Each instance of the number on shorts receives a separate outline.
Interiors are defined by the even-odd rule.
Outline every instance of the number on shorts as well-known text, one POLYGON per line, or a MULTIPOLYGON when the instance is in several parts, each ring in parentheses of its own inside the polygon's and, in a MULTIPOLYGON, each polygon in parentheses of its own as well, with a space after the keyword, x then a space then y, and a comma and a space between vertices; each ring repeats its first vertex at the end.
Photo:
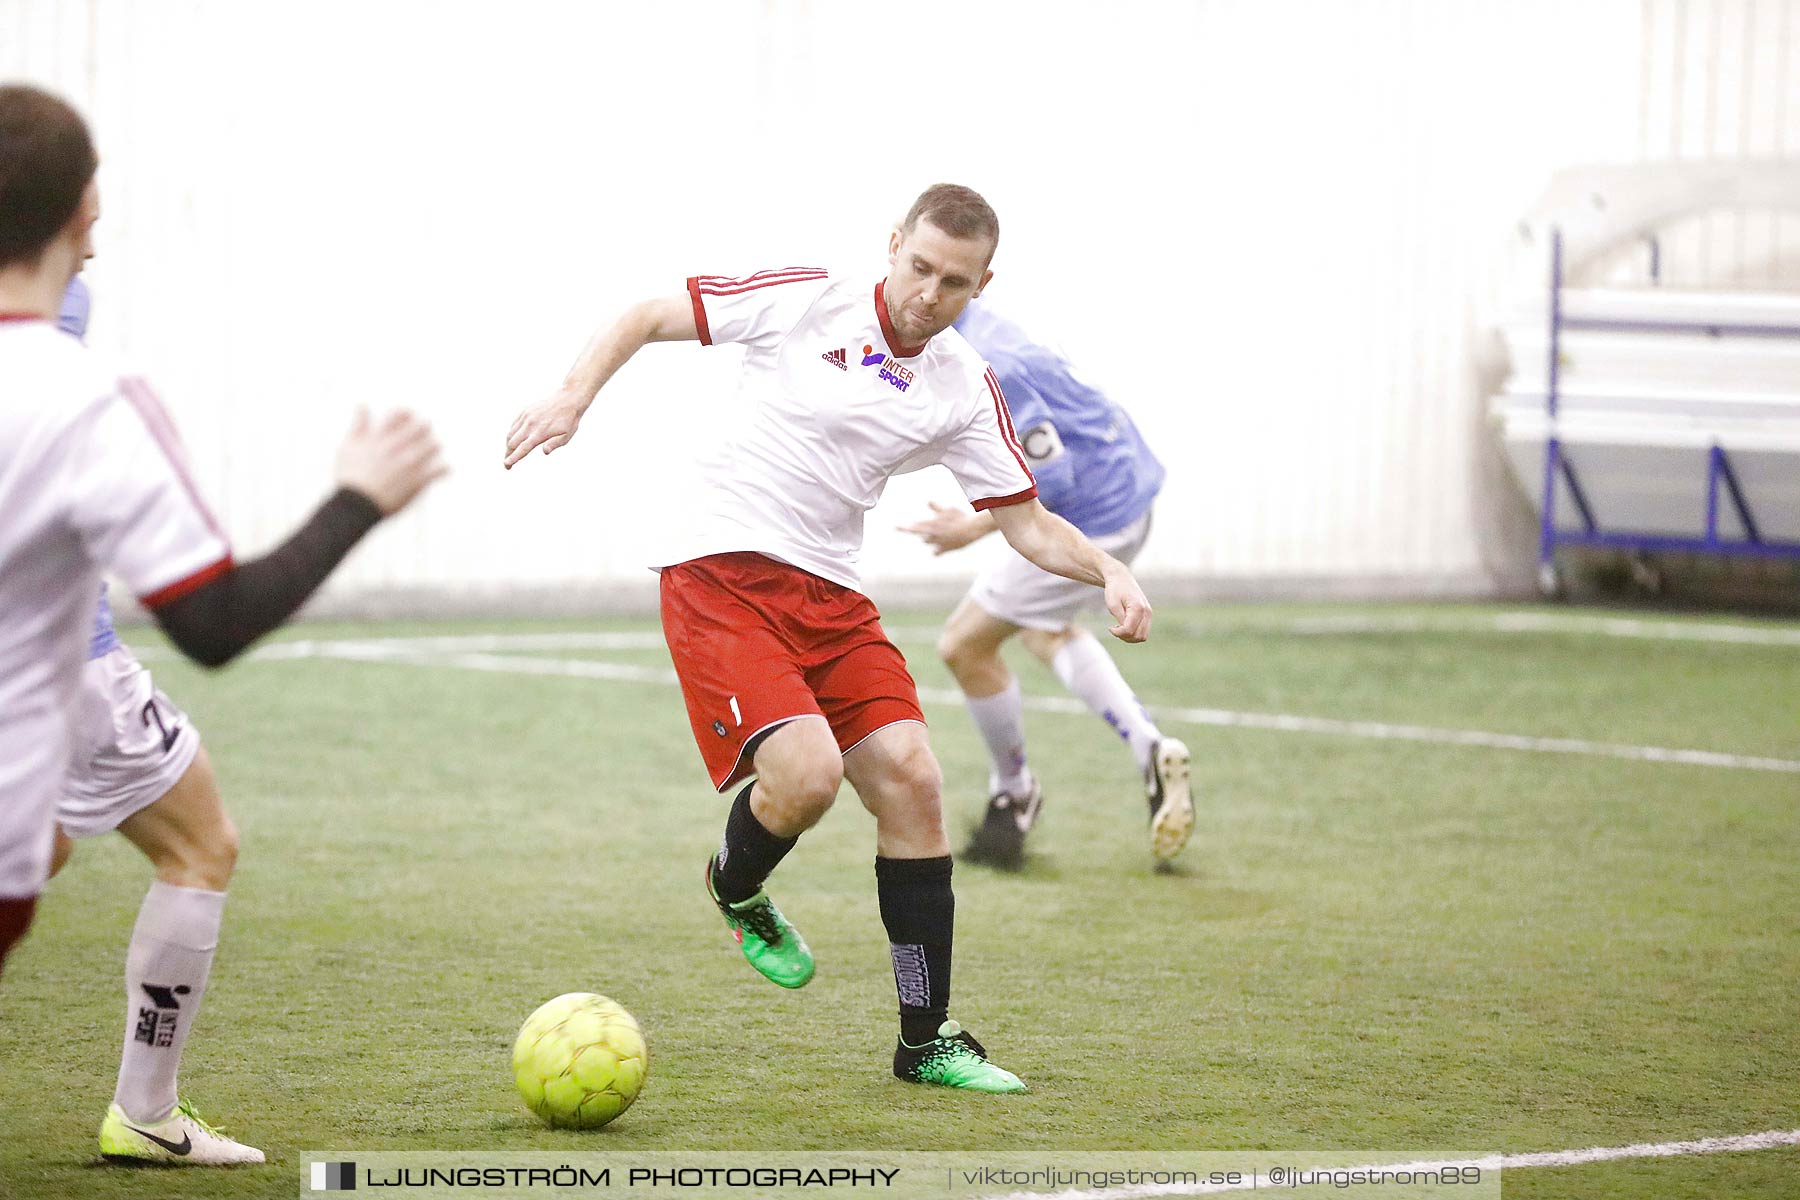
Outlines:
POLYGON ((741 727, 743 720, 736 695, 730 698, 730 707, 734 716, 737 725, 741 727))
POLYGON ((163 716, 152 698, 146 701, 142 711, 143 724, 147 728, 154 723, 160 735, 164 753, 169 752, 173 747, 182 728, 178 723, 172 727, 166 724, 163 716))

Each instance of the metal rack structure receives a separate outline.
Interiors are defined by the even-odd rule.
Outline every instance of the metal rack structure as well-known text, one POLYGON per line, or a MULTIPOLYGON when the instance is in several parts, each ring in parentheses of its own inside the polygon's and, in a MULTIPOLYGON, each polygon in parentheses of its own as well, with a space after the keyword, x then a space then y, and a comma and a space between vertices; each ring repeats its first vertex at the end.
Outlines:
MULTIPOLYGON (((1548 426, 1540 504, 1539 577, 1541 590, 1554 594, 1560 585, 1555 559, 1556 547, 1564 545, 1656 552, 1690 552, 1800 558, 1800 541, 1765 539, 1725 446, 1715 438, 1708 449, 1703 487, 1705 520, 1703 531, 1692 537, 1642 531, 1601 529, 1558 432, 1563 334, 1567 331, 1670 334, 1699 337, 1767 337, 1800 339, 1800 324, 1733 324, 1729 322, 1636 320, 1600 317, 1568 317, 1563 310, 1563 239, 1561 229, 1553 229, 1551 239, 1547 381, 1545 408, 1548 426), (1579 530, 1558 529, 1556 506, 1559 474, 1582 524, 1579 530), (1743 535, 1731 538, 1721 532, 1721 492, 1743 535)), ((1660 282, 1660 243, 1651 238, 1651 280, 1660 282)))
MULTIPOLYGON (((1714 227, 1743 230, 1747 213, 1800 215, 1800 159, 1731 162, 1666 162, 1575 168, 1559 173, 1519 227, 1525 252, 1512 261, 1511 305, 1499 323, 1511 367, 1490 405, 1504 449, 1523 491, 1537 506, 1539 583, 1549 593, 1559 592, 1558 549, 1595 548, 1650 554, 1667 552, 1800 560, 1800 292, 1790 284, 1672 285, 1663 279, 1666 245, 1699 252, 1701 244, 1685 240, 1701 217, 1724 221, 1714 227), (1633 257, 1641 245, 1649 249, 1648 287, 1633 257)), ((1699 254, 1700 277, 1770 278, 1781 271, 1746 273, 1745 263, 1715 264, 1699 254)))

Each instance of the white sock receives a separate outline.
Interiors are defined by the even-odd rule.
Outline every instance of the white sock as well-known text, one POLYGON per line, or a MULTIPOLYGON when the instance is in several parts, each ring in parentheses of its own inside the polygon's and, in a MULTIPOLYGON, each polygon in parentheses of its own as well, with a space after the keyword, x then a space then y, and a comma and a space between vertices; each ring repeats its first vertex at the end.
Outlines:
POLYGON ((149 1125, 166 1119, 177 1104, 177 1076, 181 1054, 205 992, 221 925, 225 893, 155 882, 144 899, 129 945, 126 967, 127 1015, 120 1072, 114 1099, 130 1119, 149 1125))
POLYGON ((1052 669, 1065 686, 1127 741, 1141 771, 1148 766, 1154 745, 1162 736, 1108 653, 1094 636, 1073 637, 1053 658, 1052 669))
POLYGON ((1016 677, 1009 680, 1007 687, 994 695, 980 698, 966 697, 966 704, 987 748, 990 758, 990 792, 1005 792, 1010 795, 1023 796, 1030 788, 1030 776, 1026 760, 1022 700, 1019 683, 1016 677))

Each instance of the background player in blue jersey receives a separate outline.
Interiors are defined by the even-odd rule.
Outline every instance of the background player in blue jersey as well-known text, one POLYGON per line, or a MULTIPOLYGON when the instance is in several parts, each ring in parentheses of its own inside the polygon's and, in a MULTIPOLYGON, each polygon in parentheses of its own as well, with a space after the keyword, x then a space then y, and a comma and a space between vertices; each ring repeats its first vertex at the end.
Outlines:
MULTIPOLYGON (((1014 553, 980 575, 948 621, 938 650, 960 685, 991 759, 989 806, 962 857, 1008 868, 1022 864, 1025 838, 1039 814, 1043 791, 1027 762, 1020 687, 1000 656, 1001 645, 1015 635, 1127 743, 1143 777, 1150 812, 1152 853, 1159 862, 1169 860, 1185 845, 1195 821, 1189 787, 1189 750, 1179 740, 1162 736, 1100 642, 1075 622, 1078 614, 1092 603, 1092 590, 1043 571, 1014 553)), ((953 326, 986 359, 998 377, 1045 506, 1074 525, 1106 552, 1129 565, 1144 544, 1165 472, 1128 416, 1104 394, 1078 378, 1062 355, 1035 342, 979 300, 969 304, 953 326)), ((933 503, 932 517, 906 527, 942 554, 969 544, 996 528, 991 515, 933 503)))
MULTIPOLYGON (((59 804, 52 874, 66 862, 76 839, 117 830, 150 859, 155 875, 133 930, 126 956, 127 1005, 121 1064, 115 1094, 100 1132, 101 1151, 109 1157, 198 1165, 263 1162, 263 1152, 237 1142, 202 1122, 177 1095, 178 1068, 188 1036, 205 993, 222 920, 225 892, 236 861, 239 835, 222 805, 213 770, 192 723, 153 682, 149 673, 117 637, 104 587, 100 593, 81 693, 81 735, 59 804)), ((89 292, 78 276, 66 291, 58 325, 79 339, 85 335, 90 309, 89 292)))

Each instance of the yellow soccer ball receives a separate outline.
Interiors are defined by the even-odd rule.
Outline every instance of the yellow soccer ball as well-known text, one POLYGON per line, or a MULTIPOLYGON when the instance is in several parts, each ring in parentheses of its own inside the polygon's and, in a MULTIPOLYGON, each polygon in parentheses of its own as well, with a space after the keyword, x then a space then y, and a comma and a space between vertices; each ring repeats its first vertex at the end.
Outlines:
POLYGON ((515 1083, 527 1106, 548 1125, 557 1128, 599 1128, 616 1118, 634 1103, 646 1077, 649 1063, 646 1041, 636 1020, 625 1008, 603 995, 571 992, 546 1002, 525 1021, 512 1050, 515 1083))

